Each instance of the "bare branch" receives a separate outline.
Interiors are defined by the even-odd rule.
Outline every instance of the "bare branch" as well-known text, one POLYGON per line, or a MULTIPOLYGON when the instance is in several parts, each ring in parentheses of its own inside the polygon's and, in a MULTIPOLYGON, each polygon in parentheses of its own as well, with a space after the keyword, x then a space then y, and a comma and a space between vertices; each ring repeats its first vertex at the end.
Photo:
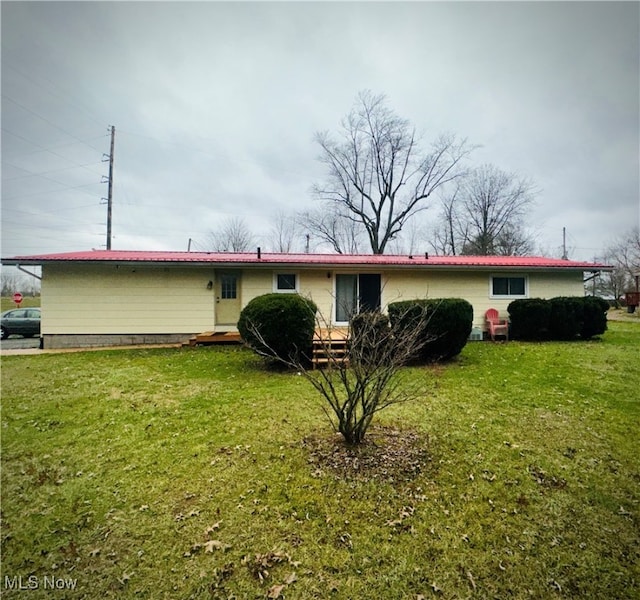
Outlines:
POLYGON ((321 316, 317 317, 318 330, 324 332, 320 337, 316 336, 316 342, 320 344, 328 361, 324 369, 310 369, 296 353, 292 351, 289 358, 282 358, 269 349, 257 326, 251 325, 252 333, 266 350, 266 355, 301 373, 320 394, 324 399, 323 409, 329 418, 335 431, 341 433, 349 445, 361 443, 372 420, 377 413, 394 404, 415 398, 422 389, 407 385, 402 373, 403 367, 413 359, 430 339, 425 339, 423 327, 419 326, 393 330, 389 325, 388 317, 379 313, 362 313, 352 318, 347 332, 348 348, 346 357, 337 355, 335 351, 335 331, 321 316))
POLYGON ((461 164, 470 152, 465 140, 459 142, 454 136, 441 136, 434 142, 432 150, 425 154, 420 148, 414 130, 406 119, 400 118, 387 107, 385 97, 366 91, 360 93, 352 110, 342 124, 343 129, 340 141, 333 140, 328 133, 317 134, 316 139, 321 149, 320 159, 327 167, 327 179, 324 185, 315 187, 316 195, 320 200, 337 206, 335 213, 341 220, 349 219, 360 224, 368 236, 371 250, 374 254, 383 254, 387 246, 402 230, 408 220, 416 213, 428 207, 427 200, 436 190, 459 177, 462 172, 461 164))
POLYGON ((458 180, 456 188, 446 196, 442 196, 442 207, 440 227, 435 237, 435 242, 449 254, 510 255, 521 255, 529 253, 533 250, 534 242, 531 235, 527 233, 524 227, 524 217, 533 200, 535 191, 531 182, 514 174, 503 171, 492 165, 483 165, 458 180))
POLYGON ((251 249, 254 245, 255 237, 244 220, 239 217, 234 217, 226 220, 219 224, 216 229, 209 234, 207 244, 213 251, 220 252, 245 252, 251 249))

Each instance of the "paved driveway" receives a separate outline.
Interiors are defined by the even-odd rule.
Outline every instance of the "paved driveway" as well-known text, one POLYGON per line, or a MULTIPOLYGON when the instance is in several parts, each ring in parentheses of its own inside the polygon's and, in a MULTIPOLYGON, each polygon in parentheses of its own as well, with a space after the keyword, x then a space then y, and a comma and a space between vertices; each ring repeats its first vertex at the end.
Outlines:
POLYGON ((30 349, 35 349, 39 348, 40 342, 40 337, 30 338, 24 338, 20 336, 10 336, 8 339, 0 341, 0 350, 7 350, 30 349))

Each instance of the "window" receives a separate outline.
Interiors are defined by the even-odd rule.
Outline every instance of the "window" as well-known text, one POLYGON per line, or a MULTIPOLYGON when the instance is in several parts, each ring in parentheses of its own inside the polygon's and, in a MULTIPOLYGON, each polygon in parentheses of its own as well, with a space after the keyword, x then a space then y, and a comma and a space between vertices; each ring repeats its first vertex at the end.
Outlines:
POLYGON ((221 299, 237 299, 237 276, 234 274, 222 274, 220 282, 221 288, 221 299))
POLYGON ((490 293, 491 297, 527 297, 527 282, 525 276, 491 276, 491 288, 490 293))
POLYGON ((298 285, 297 276, 295 273, 279 273, 275 275, 275 283, 274 287, 276 292, 287 293, 293 293, 297 291, 297 283, 298 285))

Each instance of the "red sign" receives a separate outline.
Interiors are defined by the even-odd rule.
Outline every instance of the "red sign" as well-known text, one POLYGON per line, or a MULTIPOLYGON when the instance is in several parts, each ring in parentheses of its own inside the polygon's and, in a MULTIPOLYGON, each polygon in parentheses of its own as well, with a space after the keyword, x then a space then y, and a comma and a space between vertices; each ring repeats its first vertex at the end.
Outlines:
POLYGON ((21 303, 23 299, 23 297, 21 293, 17 292, 13 294, 13 301, 19 306, 21 303))

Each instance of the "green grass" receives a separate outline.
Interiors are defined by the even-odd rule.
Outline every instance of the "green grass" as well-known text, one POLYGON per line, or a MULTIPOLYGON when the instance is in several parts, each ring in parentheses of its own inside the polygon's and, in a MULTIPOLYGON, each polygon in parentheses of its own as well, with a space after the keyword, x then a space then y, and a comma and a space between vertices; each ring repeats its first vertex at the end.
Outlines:
POLYGON ((159 349, 2 357, 2 596, 38 598, 222 598, 333 598, 337 599, 478 598, 640 598, 640 460, 638 450, 640 324, 612 323, 602 339, 586 343, 470 343, 457 361, 443 367, 410 369, 410 377, 425 383, 426 397, 381 412, 379 423, 428 435, 428 461, 415 479, 390 481, 339 478, 310 462, 305 437, 330 431, 318 397, 304 379, 295 373, 268 373, 257 358, 243 348, 159 349), (76 581, 74 590, 53 593, 44 577, 76 581), (21 575, 23 586, 39 585, 28 593, 8 589, 21 575))
MULTIPOLYGON (((29 297, 25 296, 19 307, 25 308, 34 307, 41 307, 41 300, 40 296, 33 297, 29 297)), ((0 297, 0 312, 16 308, 18 307, 11 297, 0 297)))

